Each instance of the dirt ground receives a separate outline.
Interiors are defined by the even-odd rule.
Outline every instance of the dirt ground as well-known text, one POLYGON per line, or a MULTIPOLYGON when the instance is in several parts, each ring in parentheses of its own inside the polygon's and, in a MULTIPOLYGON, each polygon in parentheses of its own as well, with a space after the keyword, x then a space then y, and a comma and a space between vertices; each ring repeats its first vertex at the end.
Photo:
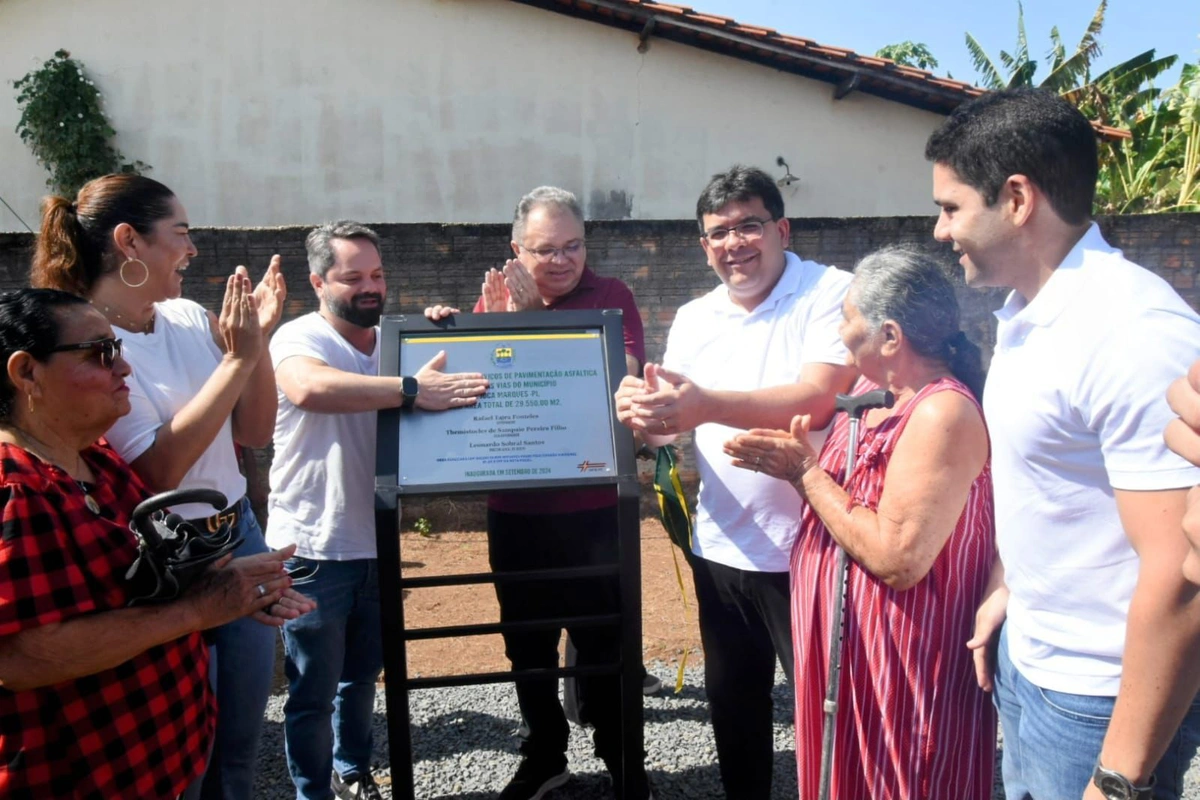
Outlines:
MULTIPOLYGON (((685 650, 690 652, 689 663, 699 663, 700 643, 691 575, 681 553, 672 545, 658 520, 647 517, 642 520, 641 533, 644 661, 677 665, 685 650), (687 593, 687 609, 683 604, 672 554, 673 549, 687 593)), ((401 552, 405 577, 488 572, 486 536, 482 531, 438 532, 426 536, 411 532, 402 533, 401 552)), ((498 622, 498 609, 492 585, 429 588, 407 591, 404 601, 405 624, 409 628, 498 622)), ((410 676, 436 676, 509 669, 499 635, 413 641, 408 644, 408 664, 410 676)), ((666 684, 672 676, 660 675, 666 684)))

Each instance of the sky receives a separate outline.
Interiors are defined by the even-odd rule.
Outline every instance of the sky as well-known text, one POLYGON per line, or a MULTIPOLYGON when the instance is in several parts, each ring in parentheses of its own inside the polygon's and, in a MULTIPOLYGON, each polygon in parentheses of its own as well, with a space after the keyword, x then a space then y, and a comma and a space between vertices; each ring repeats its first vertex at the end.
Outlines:
MULTIPOLYGON (((873 54, 882 46, 909 40, 925 44, 940 63, 936 73, 972 83, 978 81, 965 45, 965 32, 970 32, 996 62, 1000 50, 1013 52, 1017 39, 1018 0, 841 0, 836 2, 808 0, 667 0, 703 12, 713 13, 866 54, 873 54)), ((1182 61, 1200 62, 1200 0, 1110 0, 1100 41, 1103 51, 1094 74, 1154 47, 1159 57, 1176 53, 1182 61)), ((1069 51, 1079 42, 1100 0, 1025 0, 1024 17, 1031 56, 1040 62, 1035 82, 1048 73, 1049 31, 1056 25, 1069 51)), ((1178 79, 1178 64, 1167 81, 1160 79, 1160 85, 1170 85, 1178 79)))

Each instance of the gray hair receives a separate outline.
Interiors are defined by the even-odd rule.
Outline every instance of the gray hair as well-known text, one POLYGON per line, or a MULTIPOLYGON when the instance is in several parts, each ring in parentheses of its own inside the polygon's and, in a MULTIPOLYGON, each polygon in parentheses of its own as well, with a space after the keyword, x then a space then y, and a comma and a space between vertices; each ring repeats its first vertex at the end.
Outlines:
POLYGON ((916 247, 897 245, 882 248, 864 257, 855 268, 849 298, 874 332, 890 319, 898 325, 916 354, 945 363, 953 374, 979 397, 982 390, 983 374, 979 350, 960 329, 960 313, 954 287, 947 272, 934 256, 916 247))
POLYGON ((525 224, 529 214, 536 208, 547 207, 568 211, 583 225, 585 221, 582 209, 576 196, 567 190, 551 186, 541 186, 531 191, 520 199, 515 209, 512 230, 512 240, 520 244, 523 240, 525 224))
POLYGON ((360 223, 349 220, 340 220, 326 223, 313 229, 306 237, 305 244, 310 272, 324 279, 329 270, 335 263, 336 257, 331 244, 332 240, 339 239, 343 240, 366 239, 374 245, 377 251, 381 251, 379 236, 370 228, 360 223))

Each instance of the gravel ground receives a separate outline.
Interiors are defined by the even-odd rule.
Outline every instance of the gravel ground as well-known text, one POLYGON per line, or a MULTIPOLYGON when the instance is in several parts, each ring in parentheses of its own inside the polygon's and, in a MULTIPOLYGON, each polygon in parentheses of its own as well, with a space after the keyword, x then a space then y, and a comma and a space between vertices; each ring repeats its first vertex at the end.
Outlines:
MULTIPOLYGON (((517 728, 519 715, 512 684, 497 685, 416 691, 410 695, 416 768, 416 795, 423 800, 483 800, 496 797, 519 763, 517 728)), ((667 688, 645 699, 645 735, 648 771, 656 800, 716 800, 723 799, 703 686, 702 667, 686 671, 684 689, 678 696, 667 688)), ((261 744, 255 797, 264 800, 288 800, 294 796, 283 755, 283 694, 270 699, 261 744)), ((595 800, 613 798, 611 785, 601 761, 592 756, 589 733, 573 725, 568 756, 573 779, 563 787, 548 794, 546 800, 595 800)), ((776 689, 774 798, 793 800, 797 797, 793 736, 789 694, 779 674, 776 689)), ((387 766, 387 739, 382 688, 377 696, 374 726, 379 767, 376 773, 385 797, 391 797, 387 766)), ((1184 800, 1200 800, 1200 757, 1190 768, 1184 800)), ((665 680, 675 675, 674 668, 652 664, 650 670, 665 680)))

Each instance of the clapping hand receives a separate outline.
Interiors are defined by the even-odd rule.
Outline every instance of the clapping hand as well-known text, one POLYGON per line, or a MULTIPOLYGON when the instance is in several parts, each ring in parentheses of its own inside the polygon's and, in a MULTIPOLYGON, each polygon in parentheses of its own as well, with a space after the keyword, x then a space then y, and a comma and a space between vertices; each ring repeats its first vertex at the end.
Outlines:
POLYGON ((284 568, 284 561, 294 554, 295 545, 283 549, 236 558, 229 554, 218 560, 189 587, 185 600, 190 602, 200 622, 199 629, 212 628, 245 616, 260 618, 260 614, 269 616, 268 609, 282 600, 292 583, 284 568))
MULTIPOLYGON (((264 337, 268 337, 281 319, 287 294, 285 282, 281 270, 281 257, 277 254, 272 256, 266 272, 253 293, 257 306, 257 318, 264 337)), ((236 269, 249 279, 246 267, 240 266, 236 269)))
POLYGON ((517 259, 508 259, 502 270, 493 268, 486 273, 482 287, 483 311, 488 313, 536 310, 545 307, 535 280, 522 263, 517 259))
POLYGON ((705 417, 706 391, 685 375, 667 369, 657 364, 649 363, 644 368, 645 379, 639 383, 636 379, 624 379, 616 395, 618 418, 622 423, 634 430, 656 435, 677 434, 692 430, 707 421, 705 417))
POLYGON ((486 274, 482 284, 483 312, 488 313, 494 313, 515 310, 509 307, 509 294, 505 286, 503 273, 493 267, 486 274))
POLYGON ((280 598, 264 609, 256 612, 250 616, 258 622, 274 627, 280 627, 288 620, 297 618, 315 609, 317 605, 315 601, 309 598, 289 586, 280 592, 280 598))
POLYGON ((229 356, 251 364, 256 364, 263 350, 263 331, 259 322, 256 297, 251 290, 249 278, 244 267, 240 267, 227 279, 227 285, 218 322, 218 326, 225 352, 229 356))
POLYGON ((817 466, 819 456, 809 441, 808 435, 811 418, 807 415, 793 417, 790 431, 763 429, 753 429, 734 437, 724 444, 724 452, 732 458, 734 467, 760 472, 775 478, 787 481, 803 491, 801 480, 807 471, 817 466))
POLYGON ((634 430, 642 430, 641 426, 635 423, 636 415, 633 404, 633 397, 645 394, 647 390, 645 380, 628 374, 622 380, 614 396, 616 410, 618 421, 634 430))
POLYGON ((542 309, 545 305, 534 279, 523 263, 516 259, 509 259, 505 264, 503 271, 505 288, 507 289, 509 310, 516 311, 522 311, 542 309))

